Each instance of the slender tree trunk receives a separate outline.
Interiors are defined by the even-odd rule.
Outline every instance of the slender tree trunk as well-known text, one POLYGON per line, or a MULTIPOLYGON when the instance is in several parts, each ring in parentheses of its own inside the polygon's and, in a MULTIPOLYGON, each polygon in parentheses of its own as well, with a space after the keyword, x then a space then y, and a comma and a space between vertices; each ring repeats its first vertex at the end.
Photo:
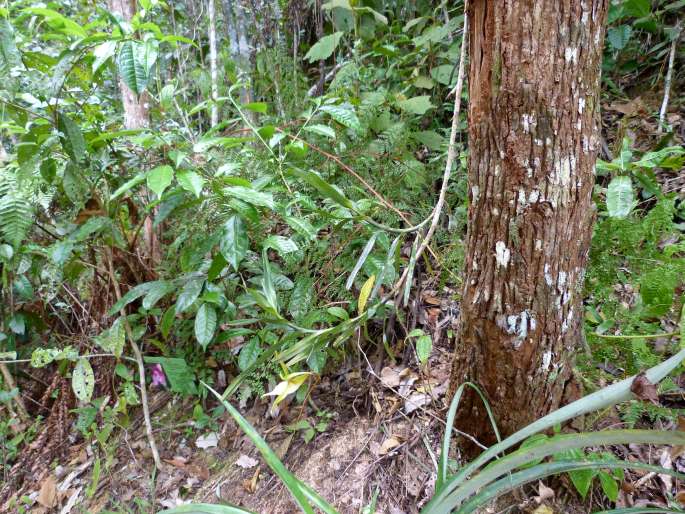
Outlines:
MULTIPOLYGON (((149 127, 149 97, 146 91, 139 98, 120 78, 119 83, 124 110, 124 127, 127 129, 133 129, 149 127)), ((136 0, 108 0, 110 12, 120 16, 123 20, 127 21, 131 20, 136 11, 136 0)))
MULTIPOLYGON (((582 338, 582 287, 594 217, 592 194, 598 138, 600 67, 608 0, 524 0, 509 2, 502 0, 473 0, 469 11, 471 51, 469 79, 469 134, 470 156, 468 175, 470 198, 462 309, 450 390, 467 381, 475 382, 484 392, 503 435, 507 435, 580 393, 572 373, 574 354, 582 338)), ((458 427, 492 444, 493 434, 480 400, 469 392, 460 411, 458 427)))
POLYGON ((218 123, 218 84, 217 61, 216 26, 215 0, 208 0, 209 35, 209 59, 210 63, 211 91, 212 106, 211 107, 211 127, 215 127, 218 123))

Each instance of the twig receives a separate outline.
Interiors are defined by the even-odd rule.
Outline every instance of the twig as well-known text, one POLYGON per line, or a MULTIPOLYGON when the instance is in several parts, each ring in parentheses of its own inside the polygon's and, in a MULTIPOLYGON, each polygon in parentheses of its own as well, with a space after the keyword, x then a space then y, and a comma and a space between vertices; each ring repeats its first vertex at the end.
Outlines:
MULTIPOLYGON (((14 380, 5 362, 0 362, 0 371, 2 374, 5 383, 9 390, 10 391, 14 390, 16 387, 14 380)), ((29 417, 26 408, 20 395, 18 393, 13 399, 16 404, 19 417, 23 422, 29 419, 29 417)))
MULTIPOLYGON (((146 429, 146 434, 156 468, 160 470, 162 466, 159 454, 155 443, 150 416, 149 406, 147 399, 145 369, 142 355, 140 349, 134 339, 132 333, 124 308, 122 307, 119 312, 122 318, 127 336, 129 340, 138 366, 141 395, 141 400, 146 429)), ((111 250, 109 247, 105 247, 105 254, 107 262, 109 275, 114 287, 117 301, 121 300, 122 296, 120 287, 115 275, 111 250)))
POLYGON ((664 95, 659 116, 659 131, 662 131, 665 124, 665 120, 669 99, 675 59, 677 44, 681 34, 680 20, 674 27, 676 33, 672 41, 669 58, 669 63, 667 73, 665 78, 664 95))
MULTIPOLYGON (((449 147, 447 157, 439 198, 433 210, 432 221, 427 233, 417 250, 415 258, 418 261, 428 245, 437 227, 445 199, 451 173, 451 169, 456 156, 456 136, 458 127, 461 104, 461 99, 464 80, 465 62, 466 49, 468 41, 468 31, 467 0, 464 7, 465 11, 464 18, 464 33, 460 53, 459 68, 456 86, 452 92, 455 97, 449 147)), ((408 277, 409 266, 405 268, 402 275, 393 288, 393 291, 399 291, 403 283, 408 277)))

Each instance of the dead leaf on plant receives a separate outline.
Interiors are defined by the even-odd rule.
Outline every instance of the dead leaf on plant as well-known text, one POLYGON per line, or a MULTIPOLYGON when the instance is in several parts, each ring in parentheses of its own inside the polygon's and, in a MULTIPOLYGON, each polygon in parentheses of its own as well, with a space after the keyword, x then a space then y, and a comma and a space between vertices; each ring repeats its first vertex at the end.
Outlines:
POLYGON ((642 372, 635 377, 631 386, 631 391, 639 400, 648 401, 656 405, 659 405, 658 397, 657 386, 650 381, 646 376, 644 372, 642 372))

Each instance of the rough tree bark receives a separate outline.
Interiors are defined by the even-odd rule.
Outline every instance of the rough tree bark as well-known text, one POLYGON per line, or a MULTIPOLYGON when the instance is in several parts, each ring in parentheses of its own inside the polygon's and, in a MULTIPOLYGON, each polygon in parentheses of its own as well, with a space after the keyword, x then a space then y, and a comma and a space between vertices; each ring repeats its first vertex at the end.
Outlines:
MULTIPOLYGON (((598 141, 600 68, 608 0, 472 0, 470 9, 469 134, 470 159, 468 173, 470 199, 462 308, 451 380, 451 391, 466 380, 476 383, 485 393, 503 435, 508 435, 580 393, 572 375, 573 357, 582 337, 582 287, 595 213, 591 198, 598 141)), ((492 444, 493 433, 482 405, 473 393, 465 396, 458 427, 492 444)))
MULTIPOLYGON (((145 91, 139 99, 132 90, 120 79, 119 84, 124 110, 124 127, 127 129, 133 129, 149 127, 149 98, 145 91)), ((136 11, 136 0, 108 0, 109 10, 127 21, 131 20, 136 11)))

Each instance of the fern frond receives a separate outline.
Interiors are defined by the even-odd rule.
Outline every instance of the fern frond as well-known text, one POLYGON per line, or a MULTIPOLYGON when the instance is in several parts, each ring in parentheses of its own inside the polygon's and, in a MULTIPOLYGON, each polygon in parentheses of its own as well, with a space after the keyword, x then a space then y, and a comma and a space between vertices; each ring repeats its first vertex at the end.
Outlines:
POLYGON ((24 189, 19 186, 14 175, 5 170, 0 170, 0 233, 3 239, 16 248, 20 245, 22 241, 26 236, 34 218, 34 207, 31 192, 24 189))

